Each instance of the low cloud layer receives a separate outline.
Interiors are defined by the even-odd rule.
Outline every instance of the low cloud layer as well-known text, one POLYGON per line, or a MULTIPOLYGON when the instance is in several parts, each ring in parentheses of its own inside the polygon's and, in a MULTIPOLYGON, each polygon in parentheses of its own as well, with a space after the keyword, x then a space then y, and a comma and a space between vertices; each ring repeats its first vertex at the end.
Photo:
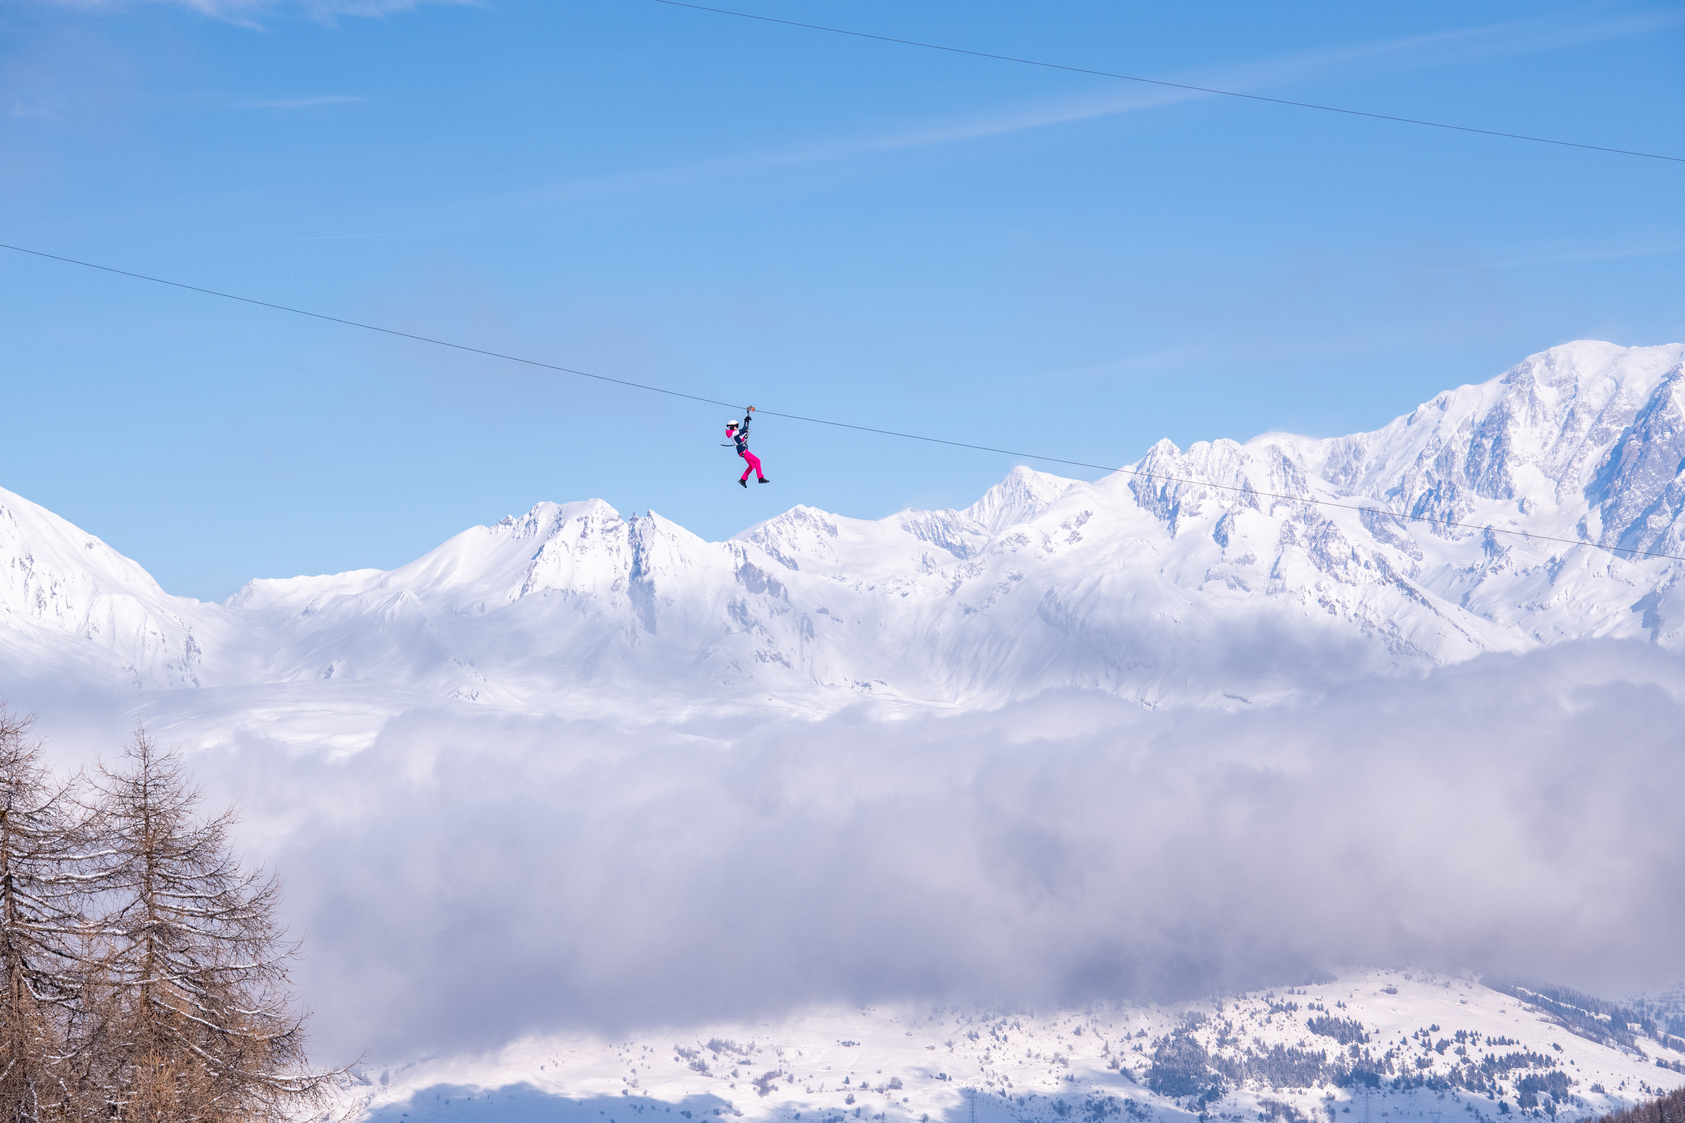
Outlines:
POLYGON ((816 1000, 965 999, 1030 1003, 1211 994, 1213 989, 1285 982, 1334 964, 1399 964, 1518 973, 1617 992, 1685 973, 1685 836, 1677 806, 1685 784, 1685 660, 1638 644, 1579 643, 1525 656, 1490 656, 1416 680, 1363 680, 1301 707, 1233 712, 1149 711, 1090 693, 1053 695, 996 712, 885 723, 847 715, 818 723, 734 720, 631 732, 585 723, 413 712, 390 721, 373 748, 335 762, 255 744, 193 757, 213 794, 243 803, 250 843, 280 868, 295 924, 310 934, 302 977, 324 1058, 369 1049, 379 1058, 495 1044, 534 1029, 627 1027, 762 1014, 816 1000))

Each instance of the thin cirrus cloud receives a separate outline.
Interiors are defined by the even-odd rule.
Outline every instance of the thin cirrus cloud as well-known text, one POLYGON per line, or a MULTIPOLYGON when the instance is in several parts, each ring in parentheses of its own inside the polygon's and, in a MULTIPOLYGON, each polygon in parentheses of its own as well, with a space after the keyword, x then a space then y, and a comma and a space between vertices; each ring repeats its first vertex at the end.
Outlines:
POLYGON ((327 21, 340 17, 374 18, 414 10, 428 3, 471 3, 475 0, 45 0, 50 6, 81 11, 112 11, 147 4, 160 4, 187 9, 208 17, 260 30, 257 18, 290 9, 302 12, 310 18, 327 21))
POLYGON ((291 98, 258 99, 246 102, 243 107, 258 109, 306 109, 366 101, 364 97, 357 95, 317 95, 291 98))
MULTIPOLYGON (((861 137, 834 139, 782 149, 717 157, 676 166, 583 178, 542 193, 546 202, 674 187, 705 180, 760 176, 771 171, 993 138, 1028 131, 1113 117, 1223 96, 1201 90, 1156 86, 1137 86, 1121 91, 1044 100, 931 125, 861 137)), ((1588 24, 1554 16, 1325 48, 1222 68, 1183 73, 1165 79, 1186 85, 1248 93, 1278 91, 1306 81, 1338 79, 1347 74, 1408 71, 1562 49, 1597 41, 1638 36, 1685 23, 1685 13, 1667 12, 1588 24)), ((1259 112, 1308 112, 1312 111, 1254 105, 1259 112)), ((1451 123, 1493 128, 1496 122, 1468 120, 1451 123)), ((1400 107, 1362 106, 1379 112, 1400 111, 1400 107)))
POLYGON ((1479 261, 1430 269, 1423 272, 1433 274, 1444 274, 1486 272, 1629 260, 1678 254, 1685 248, 1675 244, 1632 247, 1572 250, 1554 253, 1488 261, 1479 261))

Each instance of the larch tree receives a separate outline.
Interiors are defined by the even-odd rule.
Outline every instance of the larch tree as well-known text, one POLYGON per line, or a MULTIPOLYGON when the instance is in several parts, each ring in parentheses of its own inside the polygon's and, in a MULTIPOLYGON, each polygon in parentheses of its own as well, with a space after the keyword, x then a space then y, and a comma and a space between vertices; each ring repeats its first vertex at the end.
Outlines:
POLYGON ((297 950, 277 924, 278 883, 260 871, 243 871, 228 845, 234 812, 199 819, 200 790, 186 779, 177 755, 163 750, 138 726, 117 768, 98 770, 97 829, 115 854, 105 881, 101 928, 107 948, 102 971, 103 1072, 100 1077, 110 1118, 140 1123, 284 1120, 317 1101, 335 1073, 309 1073, 305 1068, 303 1016, 292 1010, 288 965, 297 950))
POLYGON ((70 786, 56 781, 31 733, 32 720, 0 707, 0 982, 4 988, 0 1018, 0 1118, 7 1123, 75 1117, 74 1076, 80 1056, 76 1030, 79 1008, 86 991, 90 931, 81 911, 91 880, 97 880, 77 804, 70 786))

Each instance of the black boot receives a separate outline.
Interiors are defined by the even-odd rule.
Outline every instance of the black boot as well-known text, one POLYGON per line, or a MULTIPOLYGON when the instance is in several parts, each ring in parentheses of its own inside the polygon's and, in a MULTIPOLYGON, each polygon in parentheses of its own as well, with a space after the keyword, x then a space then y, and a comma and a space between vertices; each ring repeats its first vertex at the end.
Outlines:
POLYGON ((758 482, 762 484, 768 483, 771 481, 764 477, 759 477, 758 482))
POLYGON ((747 488, 747 478, 742 478, 739 482, 742 487, 747 488))

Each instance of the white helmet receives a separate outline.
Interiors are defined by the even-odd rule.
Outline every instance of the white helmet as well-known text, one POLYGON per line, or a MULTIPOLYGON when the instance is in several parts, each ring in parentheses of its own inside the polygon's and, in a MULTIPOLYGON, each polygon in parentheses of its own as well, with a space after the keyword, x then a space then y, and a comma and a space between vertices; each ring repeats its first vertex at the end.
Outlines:
POLYGON ((736 428, 740 423, 737 419, 734 418, 727 421, 727 428, 736 428))

